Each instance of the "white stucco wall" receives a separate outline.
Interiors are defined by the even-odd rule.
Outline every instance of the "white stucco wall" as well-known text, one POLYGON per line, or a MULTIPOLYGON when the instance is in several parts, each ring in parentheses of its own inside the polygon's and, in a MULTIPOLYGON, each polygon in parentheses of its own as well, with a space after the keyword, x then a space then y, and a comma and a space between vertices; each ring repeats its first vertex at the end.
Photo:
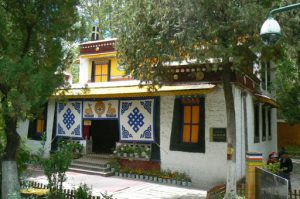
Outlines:
POLYGON ((272 131, 271 139, 269 139, 268 134, 267 132, 266 136, 266 140, 262 142, 262 115, 261 111, 262 107, 262 104, 260 104, 260 115, 259 113, 260 121, 259 119, 260 124, 259 135, 260 135, 258 143, 254 143, 254 112, 253 99, 251 95, 247 95, 247 107, 249 116, 248 119, 248 147, 249 145, 248 151, 251 152, 259 152, 263 153, 264 162, 265 161, 267 161, 268 155, 270 153, 274 151, 277 151, 277 127, 276 123, 277 119, 277 110, 274 108, 272 108, 271 115, 271 133, 272 131))
POLYGON ((88 68, 89 60, 86 58, 80 58, 79 75, 80 73, 79 78, 79 82, 80 84, 84 84, 88 82, 89 75, 88 72, 88 68))
MULTIPOLYGON (((36 153, 38 153, 42 148, 41 141, 36 140, 32 140, 27 138, 29 125, 29 121, 28 120, 26 121, 20 121, 18 124, 17 132, 18 132, 22 139, 23 140, 24 140, 28 148, 29 149, 30 149, 33 154, 36 153)), ((50 100, 48 101, 47 118, 47 128, 46 126, 47 138, 45 144, 45 149, 44 157, 48 157, 51 149, 51 142, 53 129, 53 125, 55 106, 55 102, 54 100, 50 100)))
POLYGON ((160 135, 161 157, 161 165, 162 169, 167 169, 185 172, 190 175, 195 186, 203 188, 210 188, 212 185, 217 184, 224 183, 226 178, 226 143, 209 142, 209 129, 214 127, 225 128, 226 126, 225 102, 222 88, 218 88, 213 92, 209 94, 205 97, 205 153, 194 153, 175 151, 171 151, 169 150, 174 103, 175 96, 161 97, 160 105, 161 109, 160 135))

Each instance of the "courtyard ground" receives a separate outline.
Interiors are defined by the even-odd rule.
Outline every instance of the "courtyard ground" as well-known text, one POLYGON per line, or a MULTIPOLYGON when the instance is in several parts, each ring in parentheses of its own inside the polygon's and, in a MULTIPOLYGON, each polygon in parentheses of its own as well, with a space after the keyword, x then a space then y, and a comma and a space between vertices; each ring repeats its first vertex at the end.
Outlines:
MULTIPOLYGON (((84 174, 72 172, 67 172, 67 180, 64 184, 64 188, 73 189, 83 183, 87 184, 88 186, 92 188, 93 195, 98 196, 103 193, 113 194, 114 198, 121 199, 206 199, 206 191, 192 188, 185 188, 177 186, 166 185, 131 179, 121 178, 113 176, 114 177, 105 177, 93 175, 84 174)), ((43 173, 40 169, 35 168, 30 170, 29 174, 28 179, 29 180, 45 184, 47 184, 47 180, 43 173)))
POLYGON ((295 190, 300 190, 300 159, 292 159, 293 164, 294 168, 291 174, 291 181, 292 189, 295 190))

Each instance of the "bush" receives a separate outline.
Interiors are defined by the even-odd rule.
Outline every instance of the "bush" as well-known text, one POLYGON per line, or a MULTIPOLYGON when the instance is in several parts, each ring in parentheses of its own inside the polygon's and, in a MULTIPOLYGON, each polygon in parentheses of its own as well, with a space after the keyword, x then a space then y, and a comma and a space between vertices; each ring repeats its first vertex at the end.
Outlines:
POLYGON ((89 199, 89 197, 92 193, 90 188, 85 184, 80 184, 80 186, 76 189, 75 194, 75 199, 89 199))

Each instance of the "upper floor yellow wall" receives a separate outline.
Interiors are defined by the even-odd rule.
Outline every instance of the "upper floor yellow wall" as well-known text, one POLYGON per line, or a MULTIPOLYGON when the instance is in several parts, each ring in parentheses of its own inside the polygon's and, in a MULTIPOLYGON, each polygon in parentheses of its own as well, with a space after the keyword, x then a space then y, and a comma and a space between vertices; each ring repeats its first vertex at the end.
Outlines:
MULTIPOLYGON (((126 78, 124 77, 125 73, 126 72, 118 67, 118 62, 116 57, 116 53, 104 53, 106 54, 86 55, 81 56, 81 58, 87 58, 88 60, 88 81, 91 82, 92 80, 92 65, 93 61, 102 62, 109 62, 110 60, 110 71, 109 75, 110 77, 110 81, 115 81, 128 79, 128 77, 126 78)), ((79 75, 81 75, 80 73, 79 75)))

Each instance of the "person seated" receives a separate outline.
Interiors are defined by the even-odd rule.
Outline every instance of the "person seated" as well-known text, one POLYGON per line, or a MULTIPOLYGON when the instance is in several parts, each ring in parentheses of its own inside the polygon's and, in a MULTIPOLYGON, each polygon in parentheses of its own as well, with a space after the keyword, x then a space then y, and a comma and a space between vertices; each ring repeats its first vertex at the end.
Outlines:
POLYGON ((269 154, 267 164, 271 164, 275 163, 279 161, 278 156, 279 155, 275 152, 273 152, 269 154))

